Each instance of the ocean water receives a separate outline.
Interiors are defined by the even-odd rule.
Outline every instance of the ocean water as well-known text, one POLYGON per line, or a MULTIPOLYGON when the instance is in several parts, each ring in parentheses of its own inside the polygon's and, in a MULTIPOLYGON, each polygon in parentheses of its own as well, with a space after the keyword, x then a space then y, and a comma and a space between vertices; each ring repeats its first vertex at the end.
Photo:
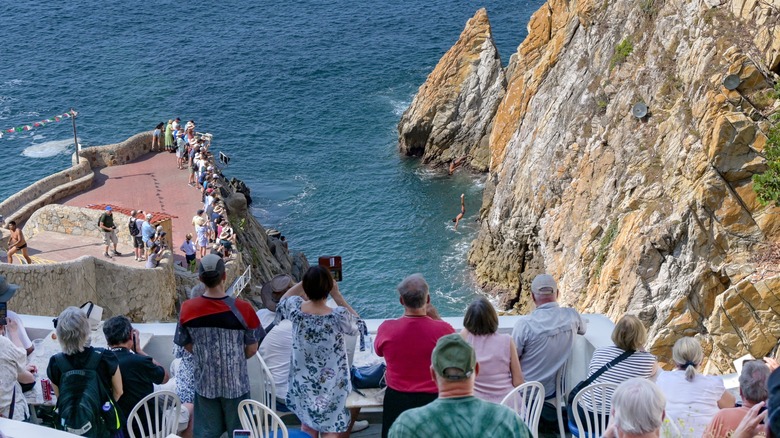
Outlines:
MULTIPOLYGON (((389 317, 401 313, 394 288, 405 275, 421 271, 431 286, 433 301, 444 315, 459 315, 479 290, 466 263, 466 252, 478 228, 475 220, 481 201, 483 178, 460 171, 451 178, 398 155, 396 124, 418 88, 446 50, 454 44, 467 21, 479 7, 487 7, 504 64, 525 36, 528 19, 543 1, 472 1, 410 0, 398 2, 328 0, 266 3, 237 1, 181 3, 91 2, 79 0, 68 2, 6 2, 0 18, 0 40, 4 44, 0 70, 0 130, 27 124, 76 108, 79 142, 85 147, 117 142, 170 118, 195 119, 199 131, 214 133, 215 147, 233 158, 226 173, 244 180, 253 191, 253 212, 266 227, 280 229, 294 249, 303 251, 314 264, 319 255, 342 255, 344 263, 343 293, 363 317, 389 317), (459 212, 459 194, 466 194, 467 214, 456 232, 450 220, 459 212)), ((3 200, 29 183, 68 166, 74 146, 70 120, 0 138, 0 151, 6 172, 0 191, 3 200)))

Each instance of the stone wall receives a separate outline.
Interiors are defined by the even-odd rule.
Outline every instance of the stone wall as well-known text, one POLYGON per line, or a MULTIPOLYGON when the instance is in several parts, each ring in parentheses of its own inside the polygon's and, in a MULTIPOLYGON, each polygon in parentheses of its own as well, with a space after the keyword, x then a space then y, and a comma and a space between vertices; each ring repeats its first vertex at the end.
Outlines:
MULTIPOLYGON (((87 160, 93 168, 98 168, 126 164, 151 151, 151 147, 153 135, 153 131, 148 131, 137 134, 122 142, 114 144, 82 149, 80 156, 87 160)), ((73 158, 74 165, 76 157, 74 153, 73 158)))
POLYGON ((41 207, 73 194, 82 192, 92 185, 93 172, 88 162, 83 161, 79 164, 56 173, 34 183, 0 203, 0 215, 4 216, 6 223, 13 220, 20 224, 27 220, 34 211, 41 207))
POLYGON ((136 322, 147 322, 171 320, 175 310, 174 306, 176 289, 172 266, 169 258, 163 260, 157 269, 148 269, 123 266, 89 256, 84 256, 72 261, 54 264, 30 265, 16 265, 0 264, 0 274, 5 275, 9 282, 20 285, 20 289, 9 302, 9 308, 20 313, 53 316, 68 306, 79 306, 87 301, 93 301, 104 308, 104 319, 116 315, 126 315, 136 322))
MULTIPOLYGON (((31 238, 40 232, 48 231, 78 236, 88 236, 103 239, 102 231, 98 227, 98 221, 103 211, 56 204, 52 204, 38 209, 29 219, 24 228, 27 238, 31 238)), ((132 247, 133 241, 126 224, 130 216, 115 212, 113 214, 118 239, 121 246, 132 247)))

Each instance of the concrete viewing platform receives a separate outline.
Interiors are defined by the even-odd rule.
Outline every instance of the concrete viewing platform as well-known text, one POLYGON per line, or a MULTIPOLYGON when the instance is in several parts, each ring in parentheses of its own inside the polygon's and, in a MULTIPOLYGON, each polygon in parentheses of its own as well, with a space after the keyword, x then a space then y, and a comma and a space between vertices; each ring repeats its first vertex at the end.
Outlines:
MULTIPOLYGON (((188 185, 189 170, 178 170, 175 154, 163 152, 148 153, 129 163, 116 166, 103 167, 95 170, 95 176, 91 188, 81 193, 63 199, 58 203, 81 208, 96 204, 105 204, 132 209, 165 213, 173 216, 173 251, 177 252, 187 233, 194 233, 191 221, 195 213, 202 205, 200 191, 188 185)), ((121 248, 117 248, 123 254, 132 254, 132 248, 121 248)), ((116 223, 117 228, 127 226, 123 223, 116 223)), ((129 261, 134 262, 131 255, 129 261)), ((97 256, 102 256, 102 250, 97 256)))

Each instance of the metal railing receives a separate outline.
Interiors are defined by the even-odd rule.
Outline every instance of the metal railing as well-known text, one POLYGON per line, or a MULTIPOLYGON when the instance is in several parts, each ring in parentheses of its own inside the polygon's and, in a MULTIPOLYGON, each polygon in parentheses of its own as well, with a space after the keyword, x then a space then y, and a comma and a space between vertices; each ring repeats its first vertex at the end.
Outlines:
POLYGON ((246 267, 246 269, 242 275, 236 279, 226 292, 228 296, 238 297, 241 293, 251 281, 251 265, 246 267))

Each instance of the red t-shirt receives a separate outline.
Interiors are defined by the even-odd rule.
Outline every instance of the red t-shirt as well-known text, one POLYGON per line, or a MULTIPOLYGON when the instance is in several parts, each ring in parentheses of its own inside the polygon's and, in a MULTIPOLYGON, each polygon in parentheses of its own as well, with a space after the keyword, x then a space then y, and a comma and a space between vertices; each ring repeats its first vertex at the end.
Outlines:
POLYGON ((397 391, 404 392, 438 393, 438 389, 430 374, 431 354, 439 338, 445 335, 454 333, 453 327, 444 321, 434 320, 427 316, 415 317, 404 316, 398 319, 385 321, 378 327, 375 345, 375 350, 378 355, 384 357, 387 365, 386 378, 388 386, 397 391))

